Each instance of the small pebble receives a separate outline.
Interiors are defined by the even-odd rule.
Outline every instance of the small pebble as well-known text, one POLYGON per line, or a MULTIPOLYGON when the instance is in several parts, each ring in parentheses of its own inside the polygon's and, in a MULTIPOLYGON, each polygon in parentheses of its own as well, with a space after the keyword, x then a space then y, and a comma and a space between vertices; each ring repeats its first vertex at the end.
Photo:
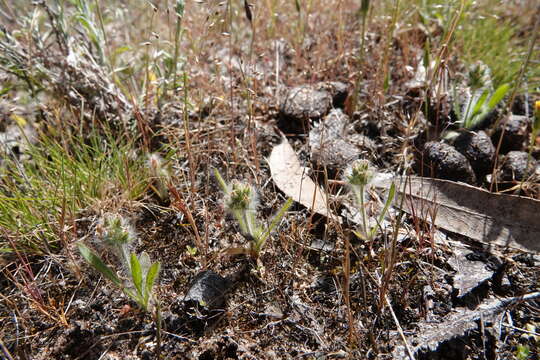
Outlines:
POLYGON ((536 160, 532 156, 528 163, 529 154, 527 152, 517 151, 510 151, 505 157, 501 168, 500 179, 503 181, 520 181, 525 180, 531 175, 532 175, 536 166, 536 160))
POLYGON ((500 149, 500 153, 505 154, 511 151, 520 151, 524 149, 525 144, 528 140, 529 134, 530 121, 527 117, 518 115, 511 114, 505 123, 504 118, 500 122, 499 127, 492 136, 493 144, 497 145, 501 136, 503 127, 505 130, 500 149))
POLYGON ((495 148, 489 136, 483 131, 474 132, 468 131, 463 131, 456 139, 454 143, 454 147, 467 158, 476 174, 479 178, 491 172, 493 165, 493 161, 495 153, 495 148))

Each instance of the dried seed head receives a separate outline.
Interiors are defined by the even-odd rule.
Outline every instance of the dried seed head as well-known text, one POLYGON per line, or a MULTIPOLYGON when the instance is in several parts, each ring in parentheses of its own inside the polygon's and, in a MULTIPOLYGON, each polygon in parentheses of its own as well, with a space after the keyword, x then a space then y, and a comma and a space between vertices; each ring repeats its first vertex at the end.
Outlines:
POLYGON ((365 186, 370 183, 373 177, 374 172, 368 160, 361 159, 354 162, 348 167, 345 173, 345 177, 347 182, 351 185, 356 186, 365 186))

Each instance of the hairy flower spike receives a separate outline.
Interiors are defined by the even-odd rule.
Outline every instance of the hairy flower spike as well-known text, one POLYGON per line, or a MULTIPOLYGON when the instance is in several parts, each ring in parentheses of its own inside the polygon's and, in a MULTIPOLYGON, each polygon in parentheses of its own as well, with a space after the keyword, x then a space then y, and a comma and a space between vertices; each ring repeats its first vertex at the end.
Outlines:
POLYGON ((104 241, 111 246, 121 246, 125 244, 131 243, 135 237, 134 232, 130 225, 128 221, 121 217, 113 215, 105 220, 105 230, 103 236, 104 241))
POLYGON ((226 200, 226 205, 229 209, 234 211, 236 210, 243 211, 253 209, 256 207, 256 194, 254 189, 249 185, 236 181, 231 184, 230 193, 226 200))
POLYGON ((346 174, 346 178, 347 182, 351 185, 360 186, 366 186, 372 180, 374 173, 370 165, 369 161, 365 160, 357 160, 347 169, 346 174))

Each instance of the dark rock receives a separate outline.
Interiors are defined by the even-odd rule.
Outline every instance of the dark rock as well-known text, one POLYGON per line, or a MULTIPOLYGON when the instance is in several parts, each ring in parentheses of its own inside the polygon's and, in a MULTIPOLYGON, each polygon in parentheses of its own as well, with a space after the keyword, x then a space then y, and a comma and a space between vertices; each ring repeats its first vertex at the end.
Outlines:
POLYGON ((360 151, 352 144, 342 139, 333 139, 325 142, 319 146, 312 147, 312 160, 316 166, 327 169, 332 178, 342 169, 343 169, 350 163, 359 157, 360 151))
POLYGON ((324 90, 328 92, 332 96, 333 106, 336 108, 342 108, 347 98, 349 90, 347 84, 341 82, 334 81, 330 82, 324 82, 317 84, 318 90, 324 90))
POLYGON ((468 159, 474 171, 479 178, 491 172, 495 153, 495 148, 489 136, 483 131, 473 132, 467 131, 463 131, 456 139, 454 143, 455 148, 468 159))
POLYGON ((326 139, 331 139, 342 138, 345 134, 350 123, 349 117, 340 109, 334 109, 319 123, 314 127, 310 133, 310 145, 318 144, 322 142, 326 139))
POLYGON ((184 298, 184 302, 192 306, 202 306, 208 309, 215 309, 223 307, 226 293, 230 285, 229 280, 212 271, 208 270, 200 273, 194 278, 186 295, 184 298))
POLYGON ((304 85, 292 88, 287 93, 284 101, 280 107, 280 117, 278 125, 282 131, 296 133, 305 133, 309 126, 310 120, 318 120, 328 113, 332 106, 333 100, 332 96, 328 91, 316 89, 317 87, 309 85, 304 85))
POLYGON ((309 141, 311 152, 311 160, 316 166, 327 169, 330 176, 335 176, 351 162, 359 157, 361 151, 354 145, 350 142, 346 140, 346 129, 349 122, 349 117, 339 109, 334 109, 323 121, 313 127, 309 135, 309 141))
POLYGON ((501 181, 519 181, 526 180, 528 176, 532 175, 536 166, 536 160, 532 156, 528 163, 529 154, 525 152, 519 151, 510 151, 505 157, 501 168, 500 177, 501 181))
POLYGON ((517 95, 516 95, 515 99, 512 105, 512 113, 518 115, 530 115, 534 113, 534 101, 532 101, 530 97, 525 95, 526 94, 519 94, 517 95))
POLYGON ((423 175, 428 176, 455 181, 460 181, 470 183, 474 183, 476 180, 475 175, 467 158, 450 145, 442 142, 428 142, 425 146, 423 154, 423 175))
POLYGON ((506 121, 502 119, 498 128, 497 128, 492 136, 492 140, 494 144, 498 144, 503 129, 504 127, 504 134, 501 145, 500 153, 505 154, 511 151, 519 151, 523 150, 525 144, 528 140, 529 134, 530 121, 527 117, 518 115, 510 114, 506 121))

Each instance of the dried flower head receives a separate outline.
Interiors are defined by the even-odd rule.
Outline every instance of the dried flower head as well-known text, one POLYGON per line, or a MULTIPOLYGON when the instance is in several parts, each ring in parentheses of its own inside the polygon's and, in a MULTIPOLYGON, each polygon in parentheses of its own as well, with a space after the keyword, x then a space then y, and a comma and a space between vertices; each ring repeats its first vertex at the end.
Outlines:
POLYGON ((356 186, 365 186, 370 183, 374 175, 374 172, 368 160, 360 159, 352 163, 347 169, 345 173, 345 177, 347 182, 351 185, 356 186))

